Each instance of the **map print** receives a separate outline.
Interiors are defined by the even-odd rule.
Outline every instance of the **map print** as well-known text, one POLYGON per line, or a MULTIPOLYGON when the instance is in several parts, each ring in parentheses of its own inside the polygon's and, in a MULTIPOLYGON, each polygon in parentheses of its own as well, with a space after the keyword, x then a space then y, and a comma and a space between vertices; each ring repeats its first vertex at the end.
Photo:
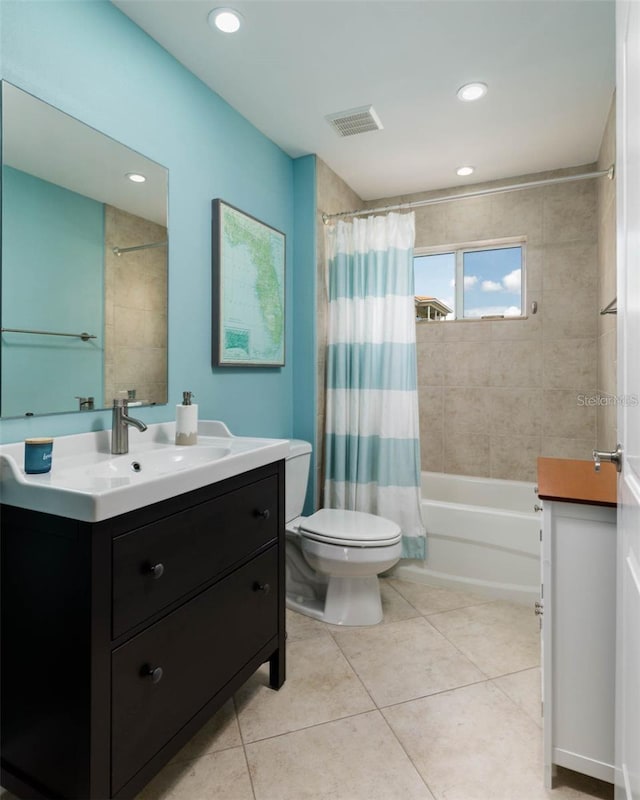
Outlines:
POLYGON ((220 210, 222 281, 222 318, 221 363, 284 365, 284 235, 233 208, 221 203, 220 210))

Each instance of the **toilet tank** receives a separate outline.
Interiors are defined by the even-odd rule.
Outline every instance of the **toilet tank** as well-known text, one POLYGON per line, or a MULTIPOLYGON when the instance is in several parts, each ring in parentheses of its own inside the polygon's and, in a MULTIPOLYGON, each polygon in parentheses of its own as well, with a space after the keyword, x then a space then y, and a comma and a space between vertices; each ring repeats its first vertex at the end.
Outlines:
POLYGON ((289 441, 289 454, 286 458, 285 471, 285 519, 287 523, 294 519, 302 514, 307 488, 312 449, 309 442, 293 439, 289 441))

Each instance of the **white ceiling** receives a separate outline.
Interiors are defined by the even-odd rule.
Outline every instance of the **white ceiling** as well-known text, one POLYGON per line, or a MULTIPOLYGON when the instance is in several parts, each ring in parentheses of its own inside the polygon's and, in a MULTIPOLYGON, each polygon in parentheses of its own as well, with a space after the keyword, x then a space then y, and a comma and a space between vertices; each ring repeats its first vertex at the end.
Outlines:
POLYGON ((223 0, 112 0, 114 4, 292 157, 315 152, 365 200, 537 172, 595 161, 614 88, 614 0, 223 0), (372 103, 385 129, 341 139, 324 119, 327 114, 372 103), (209 10, 229 4, 242 13, 245 22, 237 35, 222 34, 206 25, 209 10), (474 103, 461 103, 455 91, 468 81, 485 81, 490 88, 486 98, 474 103), (461 179, 454 173, 458 166, 470 164, 477 168, 472 178, 461 179))

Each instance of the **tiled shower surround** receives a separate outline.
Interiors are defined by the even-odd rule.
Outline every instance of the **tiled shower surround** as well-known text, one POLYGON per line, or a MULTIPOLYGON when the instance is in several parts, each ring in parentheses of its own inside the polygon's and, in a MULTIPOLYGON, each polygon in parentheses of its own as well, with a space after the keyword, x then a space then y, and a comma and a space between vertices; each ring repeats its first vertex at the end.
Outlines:
MULTIPOLYGON (((526 319, 416 322, 422 466, 423 470, 519 480, 535 480, 537 456, 589 459, 596 442, 597 415, 602 426, 607 425, 606 445, 611 437, 611 413, 597 412, 597 388, 615 386, 615 366, 609 353, 615 352, 615 317, 600 323, 599 302, 615 288, 615 240, 609 229, 613 229, 615 187, 606 177, 451 202, 416 208, 416 248, 456 245, 512 237, 526 237, 526 319), (537 301, 537 314, 530 314, 531 301, 537 301)), ((318 209, 326 212, 407 202, 444 194, 463 192, 463 188, 362 202, 326 165, 318 161, 318 209)), ((320 385, 324 385, 324 351, 326 344, 326 307, 323 250, 319 247, 318 279, 319 295, 318 333, 320 385)), ((564 170, 517 177, 488 184, 473 184, 473 190, 596 170, 603 165, 590 164, 564 170)), ((612 159, 614 120, 610 116, 600 160, 612 159)), ((318 405, 320 433, 325 400, 321 388, 318 405)))
MULTIPOLYGON (((535 480, 537 456, 590 458, 596 435, 596 407, 588 404, 596 392, 598 255, 596 208, 596 181, 589 180, 489 196, 416 209, 416 247, 452 244, 520 236, 526 237, 526 319, 515 319, 417 323, 418 376, 422 464, 424 470, 520 480, 535 480), (538 302, 537 314, 530 313, 532 300, 538 302)), ((549 175, 526 176, 532 181, 549 175)), ((594 169, 589 164, 579 171, 594 169)))
POLYGON ((113 254, 113 247, 125 248, 153 242, 167 241, 167 231, 163 226, 130 214, 112 206, 105 205, 105 390, 104 405, 110 407, 115 397, 127 397, 127 391, 134 390, 136 399, 146 403, 167 403, 167 247, 162 247, 130 252, 119 256, 113 254))

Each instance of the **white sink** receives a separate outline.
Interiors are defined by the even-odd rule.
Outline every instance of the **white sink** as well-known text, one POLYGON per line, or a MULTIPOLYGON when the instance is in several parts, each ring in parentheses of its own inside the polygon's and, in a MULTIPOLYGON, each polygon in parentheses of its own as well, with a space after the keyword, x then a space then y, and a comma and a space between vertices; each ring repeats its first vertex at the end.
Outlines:
MULTIPOLYGON (((155 476, 174 473, 179 470, 183 470, 210 463, 230 455, 232 451, 231 446, 220 446, 204 444, 187 447, 169 446, 157 450, 141 451, 137 456, 134 454, 120 455, 88 467, 75 467, 78 480, 82 482, 84 478, 120 478, 129 479, 135 476, 140 480, 151 479, 155 476)), ((75 470, 69 469, 67 476, 75 470)))
POLYGON ((284 458, 288 452, 288 440, 241 437, 233 436, 222 422, 200 421, 198 431, 198 444, 193 446, 177 446, 173 444, 175 433, 175 423, 152 424, 144 434, 130 427, 128 455, 110 455, 110 430, 55 438, 51 472, 40 475, 26 475, 23 468, 24 446, 23 442, 0 446, 0 496, 3 503, 89 522, 97 522, 216 482, 284 458))

